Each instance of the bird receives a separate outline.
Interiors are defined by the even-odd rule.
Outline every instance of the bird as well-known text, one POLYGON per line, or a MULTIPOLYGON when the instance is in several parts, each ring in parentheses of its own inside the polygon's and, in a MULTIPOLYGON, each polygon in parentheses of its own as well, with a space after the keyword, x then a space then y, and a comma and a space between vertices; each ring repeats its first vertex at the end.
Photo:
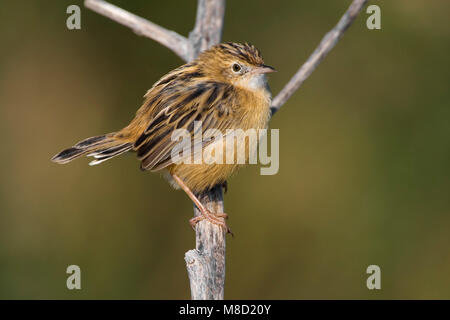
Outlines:
MULTIPOLYGON (((127 152, 136 152, 142 170, 151 172, 162 171, 172 186, 185 192, 201 212, 199 216, 189 219, 193 229, 198 222, 205 219, 224 228, 228 232, 232 233, 225 221, 227 214, 210 212, 198 199, 198 195, 209 190, 218 185, 225 185, 229 177, 243 165, 236 163, 198 163, 173 161, 173 152, 178 143, 171 137, 176 130, 183 129, 190 137, 190 143, 199 129, 202 133, 209 129, 215 129, 221 132, 236 129, 266 129, 271 115, 270 108, 272 98, 266 74, 277 71, 264 63, 260 50, 251 44, 227 42, 213 46, 199 54, 196 59, 173 70, 162 77, 146 92, 142 106, 137 111, 135 116, 127 126, 118 131, 85 139, 55 155, 51 160, 62 165, 84 155, 95 158, 88 164, 96 165, 127 152), (202 124, 200 129, 194 124, 198 122, 202 124)), ((249 153, 256 150, 258 142, 246 141, 245 147, 247 161, 249 153)), ((203 141, 195 146, 203 151, 209 144, 203 141)), ((225 152, 228 146, 224 143, 225 152)))

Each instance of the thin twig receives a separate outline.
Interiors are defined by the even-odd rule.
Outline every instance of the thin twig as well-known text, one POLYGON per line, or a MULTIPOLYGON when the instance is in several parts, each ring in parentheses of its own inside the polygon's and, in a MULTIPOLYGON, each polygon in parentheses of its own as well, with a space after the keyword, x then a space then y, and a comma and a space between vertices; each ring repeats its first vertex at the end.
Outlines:
POLYGON ((131 13, 121 8, 102 0, 85 0, 84 4, 88 8, 108 18, 132 29, 136 34, 144 36, 154 40, 171 50, 185 61, 188 61, 188 40, 184 37, 173 31, 164 28, 152 22, 131 13))
MULTIPOLYGON (((224 297, 225 271, 226 233, 223 228, 204 219, 198 222, 196 226, 196 249, 190 250, 185 253, 185 257, 186 265, 190 282, 191 294, 192 300, 222 300, 224 297)), ((210 211, 216 213, 223 213, 223 199, 222 186, 218 185, 209 192, 198 195, 200 201, 210 211)), ((194 207, 195 216, 200 216, 201 214, 198 208, 194 207)))
POLYGON ((297 72, 273 100, 271 108, 272 115, 281 108, 284 104, 309 76, 337 43, 347 29, 352 23, 358 15, 368 0, 354 0, 343 16, 335 27, 325 35, 318 46, 303 65, 300 68, 297 72))

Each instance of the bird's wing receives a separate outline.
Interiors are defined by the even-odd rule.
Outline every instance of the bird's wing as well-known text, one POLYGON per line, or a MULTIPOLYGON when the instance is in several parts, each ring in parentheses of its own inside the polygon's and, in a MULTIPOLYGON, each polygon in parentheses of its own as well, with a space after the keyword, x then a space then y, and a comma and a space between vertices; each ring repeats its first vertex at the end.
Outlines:
POLYGON ((141 165, 142 169, 155 171, 164 168, 173 163, 172 158, 172 149, 176 146, 178 150, 182 150, 188 143, 192 150, 202 149, 205 145, 204 141, 201 148, 196 148, 194 139, 194 135, 200 133, 204 134, 207 129, 216 129, 225 135, 225 130, 231 127, 233 111, 231 107, 234 98, 231 86, 223 83, 205 81, 185 87, 171 88, 160 91, 154 97, 150 92, 147 98, 154 107, 151 107, 153 115, 148 122, 146 129, 136 141, 134 145, 139 160, 142 160, 141 165), (190 136, 190 140, 183 140, 184 144, 171 136, 176 129, 183 129, 190 136), (201 121, 201 127, 195 124, 194 121, 201 121))

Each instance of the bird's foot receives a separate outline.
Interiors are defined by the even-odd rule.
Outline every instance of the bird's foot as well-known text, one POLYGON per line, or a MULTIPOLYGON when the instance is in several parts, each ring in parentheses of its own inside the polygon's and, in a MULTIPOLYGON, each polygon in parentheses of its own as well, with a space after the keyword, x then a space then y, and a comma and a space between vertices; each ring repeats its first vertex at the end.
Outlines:
POLYGON ((203 220, 205 219, 211 223, 219 226, 225 229, 227 233, 229 233, 233 236, 234 236, 231 230, 226 223, 225 220, 228 219, 228 215, 225 213, 220 213, 214 214, 207 210, 203 210, 205 211, 201 211, 201 215, 193 218, 189 220, 191 226, 195 231, 195 226, 198 222, 203 220))

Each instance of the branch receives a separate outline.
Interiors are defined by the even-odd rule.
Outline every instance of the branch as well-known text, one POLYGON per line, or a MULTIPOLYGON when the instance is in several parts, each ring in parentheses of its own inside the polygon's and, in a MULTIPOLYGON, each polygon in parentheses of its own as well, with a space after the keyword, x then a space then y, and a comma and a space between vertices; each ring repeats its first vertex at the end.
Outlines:
MULTIPOLYGON (((137 33, 157 41, 173 51, 185 61, 194 60, 200 52, 221 41, 225 8, 225 0, 198 0, 198 8, 195 26, 188 39, 172 31, 166 29, 102 0, 85 0, 85 6, 111 19, 132 29, 137 33)), ((225 267, 225 233, 221 228, 203 219, 196 226, 196 249, 186 252, 185 257, 191 288, 192 299, 223 299, 224 295, 225 267)), ((352 4, 336 26, 324 37, 318 47, 272 102, 272 115, 278 110, 301 85, 334 46, 359 13, 368 0, 354 0, 352 4)), ((203 205, 213 212, 218 213, 223 213, 223 195, 221 186, 217 186, 210 191, 197 196, 203 205)), ((194 206, 194 215, 197 216, 201 213, 194 206)))
MULTIPOLYGON (((185 252, 185 258, 191 289, 191 298, 194 300, 223 300, 224 296, 225 272, 225 253, 226 243, 225 241, 226 233, 222 227, 212 224, 206 220, 202 220, 196 224, 196 249, 185 252)), ((209 192, 199 195, 198 198, 206 207, 210 211, 216 213, 223 213, 223 201, 222 186, 218 185, 209 192)), ((200 211, 194 205, 194 216, 201 216, 200 211)))
POLYGON ((185 61, 188 61, 188 40, 184 37, 173 31, 164 28, 156 24, 102 0, 85 0, 84 4, 88 8, 108 18, 132 29, 136 33, 154 40, 171 50, 185 61))
POLYGON ((277 96, 273 99, 271 109, 272 115, 277 112, 310 75, 325 57, 337 43, 347 29, 352 23, 358 15, 368 0, 354 0, 343 16, 335 27, 325 35, 318 46, 297 72, 285 86, 277 96))
POLYGON ((224 21, 225 7, 225 0, 198 0, 198 4, 195 27, 189 35, 189 41, 192 47, 191 52, 192 56, 189 58, 194 59, 201 51, 205 50, 213 45, 218 44, 221 40, 224 21))

